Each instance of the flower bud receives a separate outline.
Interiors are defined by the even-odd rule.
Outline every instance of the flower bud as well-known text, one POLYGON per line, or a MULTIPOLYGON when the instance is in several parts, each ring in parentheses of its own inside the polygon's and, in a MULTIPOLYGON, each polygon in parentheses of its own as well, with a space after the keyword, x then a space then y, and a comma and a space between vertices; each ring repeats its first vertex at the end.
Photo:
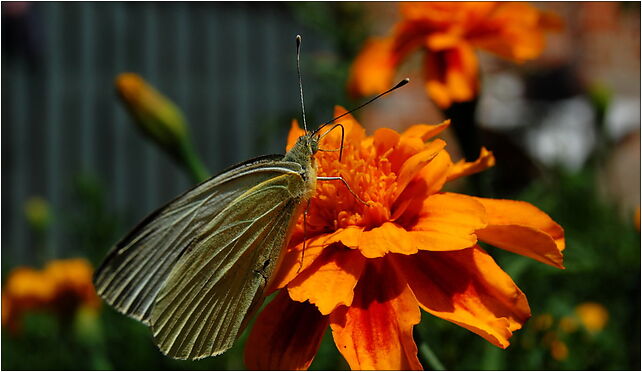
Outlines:
POLYGON ((196 154, 189 138, 187 124, 181 111, 177 106, 147 83, 139 75, 132 73, 122 73, 117 77, 116 82, 117 89, 121 98, 134 118, 137 125, 145 135, 167 152, 182 166, 187 170, 195 181, 200 182, 208 177, 209 173, 196 154))
POLYGON ((46 229, 50 222, 51 218, 50 210, 48 202, 44 199, 40 197, 35 196, 30 198, 25 202, 24 209, 25 215, 29 224, 37 231, 42 231, 46 229))
POLYGON ((144 134, 176 158, 180 158, 181 149, 187 138, 187 130, 182 112, 177 106, 147 83, 139 75, 132 73, 121 73, 116 80, 117 89, 121 98, 134 118, 137 125, 144 134))

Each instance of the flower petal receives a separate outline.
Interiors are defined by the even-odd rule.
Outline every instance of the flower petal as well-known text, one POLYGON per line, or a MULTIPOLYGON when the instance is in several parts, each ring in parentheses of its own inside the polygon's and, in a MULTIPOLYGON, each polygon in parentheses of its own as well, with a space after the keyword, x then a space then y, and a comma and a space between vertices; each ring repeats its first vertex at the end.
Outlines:
POLYGON ((401 167, 409 158, 425 150, 425 145, 423 140, 417 137, 401 136, 397 144, 391 153, 387 156, 390 161, 392 171, 398 174, 401 167))
POLYGON ((517 62, 521 62, 535 58, 540 55, 544 47, 544 31, 550 28, 554 29, 551 17, 528 3, 501 3, 480 26, 478 32, 471 35, 471 41, 478 47, 486 49, 503 57, 517 62))
POLYGON ((346 246, 350 248, 356 248, 361 234, 363 230, 363 227, 355 226, 348 226, 345 228, 339 229, 333 233, 328 235, 328 239, 325 240, 324 244, 331 244, 337 242, 339 242, 346 246))
POLYGON ((398 273, 406 279, 421 307, 429 313, 464 327, 481 336, 498 347, 506 348, 513 331, 519 329, 530 316, 530 309, 525 296, 512 280, 482 248, 476 246, 471 248, 454 252, 421 252, 414 256, 391 255, 390 259, 394 263, 398 273))
POLYGON ((321 315, 312 304, 293 301, 288 297, 287 291, 281 291, 278 295, 268 304, 258 317, 246 343, 244 360, 247 368, 255 370, 304 370, 308 368, 318 350, 323 334, 329 323, 329 317, 321 315))
POLYGON ((561 226, 551 219, 548 215, 529 203, 519 201, 479 198, 474 198, 485 207, 488 218, 488 226, 476 232, 479 239, 489 244, 515 253, 520 254, 559 268, 564 268, 562 251, 565 247, 564 232, 561 226))
POLYGON ((451 121, 452 120, 448 119, 439 124, 433 125, 421 124, 413 125, 403 132, 401 136, 410 137, 418 137, 425 141, 437 135, 444 130, 450 125, 451 121))
POLYGON ((353 96, 361 96, 380 93, 390 88, 395 73, 396 61, 393 55, 392 45, 392 39, 386 38, 370 38, 365 42, 364 46, 355 60, 352 65, 348 82, 348 91, 353 96))
MULTIPOLYGON (((365 138, 365 130, 350 113, 342 117, 336 121, 336 124, 341 124, 344 129, 344 138, 343 136, 344 143, 357 144, 365 138)), ((323 137, 320 144, 320 148, 327 149, 338 149, 342 144, 342 134, 340 129, 335 129, 323 137)), ((337 117, 346 113, 346 109, 338 105, 334 109, 334 117, 337 117)), ((328 130, 333 127, 330 125, 326 127, 328 130)))
POLYGON ((321 234, 306 240, 305 250, 303 253, 303 242, 289 247, 285 254, 277 272, 274 275, 276 276, 270 282, 270 286, 267 290, 268 293, 285 286, 297 276, 301 272, 305 271, 324 251, 329 246, 335 243, 341 243, 347 247, 354 248, 358 247, 359 236, 364 228, 356 226, 348 226, 347 228, 339 229, 330 234, 321 234))
POLYGON ((473 198, 465 195, 450 193, 439 193, 431 196, 425 200, 419 217, 410 234, 414 242, 420 250, 440 251, 459 250, 473 246, 477 241, 475 231, 486 226, 485 210, 482 205, 473 198))
POLYGON ((400 2, 399 7, 401 13, 405 19, 414 20, 420 20, 430 25, 434 29, 443 29, 454 24, 467 23, 475 24, 485 17, 498 5, 493 2, 400 2))
POLYGON ((412 219, 418 214, 422 207, 423 202, 427 197, 440 191, 446 181, 452 163, 450 156, 446 150, 442 150, 419 172, 415 178, 398 197, 392 208, 392 220, 396 220, 400 218, 408 219, 412 219))
POLYGON ((477 173, 489 168, 495 165, 495 159, 492 152, 487 150, 485 147, 482 147, 480 153, 479 158, 473 162, 467 162, 463 159, 454 164, 450 171, 448 176, 447 181, 451 181, 455 179, 477 173))
POLYGON ((430 76, 425 84, 425 89, 426 93, 441 109, 448 108, 452 103, 452 99, 448 90, 445 84, 440 81, 436 79, 431 79, 430 76))
POLYGON ((286 149, 286 151, 289 151, 294 146, 297 141, 299 137, 305 135, 305 131, 301 128, 299 127, 297 119, 293 119, 291 124, 291 128, 288 134, 286 149))
POLYGON ((350 306, 353 299, 354 289, 365 265, 366 259, 358 251, 347 248, 340 244, 334 244, 326 249, 324 253, 311 265, 288 284, 288 292, 293 300, 303 302, 307 300, 316 306, 323 315, 329 314, 340 305, 350 306))
POLYGON ((392 200, 394 200, 403 192, 406 187, 425 166, 445 147, 446 143, 442 139, 437 139, 426 145, 424 150, 412 156, 405 161, 398 172, 397 183, 397 187, 393 193, 392 200))
POLYGON ((359 243, 359 249, 362 255, 369 258, 383 257, 386 253, 391 252, 406 254, 412 254, 417 252, 416 246, 412 240, 408 231, 396 224, 391 222, 385 222, 380 226, 368 231, 364 231, 360 236, 359 243))
POLYGON ((449 154, 446 150, 442 150, 416 175, 415 180, 419 179, 427 185, 421 200, 423 200, 427 197, 440 191, 445 183, 450 169, 452 165, 452 161, 449 154))
POLYGON ((400 137, 399 133, 391 129, 387 128, 379 128, 374 132, 373 139, 373 144, 377 152, 377 155, 380 156, 385 153, 390 149, 397 145, 399 141, 400 137))
POLYGON ((429 50, 438 51, 453 48, 457 46, 464 41, 462 37, 461 33, 451 29, 446 32, 435 32, 431 34, 426 37, 426 44, 429 50))
POLYGON ((426 90, 429 95, 442 109, 450 106, 452 102, 461 102, 471 100, 475 95, 478 88, 478 64, 477 59, 471 46, 467 43, 462 43, 455 47, 441 51, 434 51, 426 55, 424 66, 426 77, 427 75, 426 90))
POLYGON ((352 306, 348 307, 342 306, 330 315, 333 338, 337 347, 353 370, 416 370, 423 369, 417 358, 417 348, 412 337, 412 327, 420 322, 420 312, 416 301, 407 285, 392 269, 385 259, 370 260, 357 286, 352 306))

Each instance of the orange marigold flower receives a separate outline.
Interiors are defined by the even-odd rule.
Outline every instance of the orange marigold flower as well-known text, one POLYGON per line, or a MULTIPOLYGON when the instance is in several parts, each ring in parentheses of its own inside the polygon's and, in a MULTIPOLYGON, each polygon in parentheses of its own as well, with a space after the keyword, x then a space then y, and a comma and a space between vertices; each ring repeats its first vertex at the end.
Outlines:
POLYGON ((7 326, 14 332, 18 331, 20 324, 20 319, 25 312, 37 310, 52 311, 62 316, 73 315, 78 307, 86 307, 92 309, 99 308, 100 302, 94 289, 92 281, 92 266, 86 259, 76 258, 78 259, 53 260, 41 271, 26 267, 20 267, 13 269, 7 278, 2 291, 2 324, 7 326))
MULTIPOLYGON (((411 329, 420 322, 420 309, 469 329, 502 349, 508 346, 510 337, 531 315, 525 296, 512 280, 477 243, 478 239, 504 249, 562 268, 564 241, 563 229, 537 207, 523 202, 480 198, 440 191, 445 183, 464 175, 480 171, 493 164, 493 154, 483 148, 479 161, 453 164, 442 139, 430 139, 449 126, 449 121, 436 125, 415 125, 402 133, 386 128, 378 129, 371 137, 350 115, 341 121, 345 129, 343 159, 339 161, 337 152, 320 152, 315 155, 319 176, 342 176, 358 196, 370 205, 364 205, 340 182, 318 182, 315 197, 311 199, 304 229, 303 218, 299 220, 270 290, 281 290, 260 315, 250 335, 245 353, 246 366, 258 369, 304 369, 310 366, 325 330, 329 324, 336 345, 352 369, 421 369, 411 329)), ((337 149, 341 143, 340 131, 333 131, 321 140, 320 149, 337 149)), ((288 141, 288 149, 303 132, 294 120, 288 141)), ((338 107, 335 116, 346 111, 338 107)))
POLYGON ((420 49, 426 52, 424 67, 427 94, 441 107, 446 109, 454 102, 468 101, 476 96, 478 88, 478 62, 474 51, 478 47, 515 62, 524 62, 540 55, 544 47, 544 32, 561 28, 561 22, 558 17, 550 13, 541 11, 525 3, 485 2, 411 2, 400 4, 402 19, 394 28, 389 37, 368 39, 352 67, 348 87, 352 95, 366 95, 381 92, 391 85, 396 67, 413 51, 420 49))

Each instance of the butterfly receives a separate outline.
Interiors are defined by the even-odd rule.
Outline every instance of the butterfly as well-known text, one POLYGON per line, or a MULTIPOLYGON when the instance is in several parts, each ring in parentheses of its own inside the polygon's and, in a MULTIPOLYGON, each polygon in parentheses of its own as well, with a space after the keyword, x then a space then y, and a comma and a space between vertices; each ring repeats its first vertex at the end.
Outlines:
POLYGON ((314 156, 319 149, 319 140, 335 128, 344 128, 338 123, 322 135, 320 129, 407 83, 408 79, 349 112, 324 123, 311 133, 307 131, 299 62, 301 38, 297 36, 297 68, 305 133, 285 155, 268 155, 249 160, 231 167, 192 188, 148 216, 111 249, 94 275, 94 283, 98 294, 117 310, 151 327, 155 343, 164 354, 177 359, 197 359, 220 354, 230 348, 263 302, 272 277, 279 264, 296 222, 315 192, 317 181, 341 181, 353 192, 342 177, 317 177, 314 156))

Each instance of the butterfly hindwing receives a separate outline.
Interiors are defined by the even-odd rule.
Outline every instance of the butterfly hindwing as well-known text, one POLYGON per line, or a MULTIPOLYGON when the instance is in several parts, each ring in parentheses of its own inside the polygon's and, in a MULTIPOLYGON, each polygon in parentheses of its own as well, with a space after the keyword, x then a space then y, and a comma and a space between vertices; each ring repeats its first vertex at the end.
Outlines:
POLYGON ((263 291, 271 274, 277 263, 279 254, 287 242, 288 231, 294 223, 300 209, 300 198, 305 192, 305 182, 299 174, 286 173, 268 180, 248 190, 232 202, 197 234, 197 240, 179 260, 169 275, 156 300, 151 313, 151 324, 155 339, 161 350, 169 356, 182 359, 196 359, 221 353, 230 348, 242 330, 245 322, 260 305, 264 297, 263 291))

